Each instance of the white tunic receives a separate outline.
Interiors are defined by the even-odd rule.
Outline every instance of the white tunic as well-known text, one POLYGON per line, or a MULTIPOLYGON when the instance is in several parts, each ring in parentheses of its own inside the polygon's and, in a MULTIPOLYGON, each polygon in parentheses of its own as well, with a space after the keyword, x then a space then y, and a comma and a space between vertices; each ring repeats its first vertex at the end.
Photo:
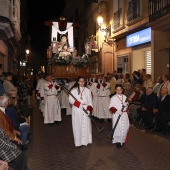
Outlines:
MULTIPOLYGON (((72 110, 72 106, 69 102, 69 97, 67 97, 67 101, 66 104, 67 106, 66 111, 66 115, 71 115, 72 110)), ((70 90, 75 83, 75 81, 70 81, 68 84, 68 90, 70 90)))
MULTIPOLYGON (((81 108, 77 108, 77 107, 73 105, 75 101, 72 97, 72 96, 69 95, 69 101, 72 105, 72 124, 74 139, 75 146, 87 145, 88 143, 92 143, 92 132, 91 121, 87 114, 85 113, 84 112, 81 108)), ((78 93, 78 89, 76 88, 71 91, 71 93, 75 96, 78 101, 84 104, 85 104, 84 107, 86 109, 88 105, 92 106, 92 101, 91 92, 88 88, 80 87, 80 91, 82 91, 84 88, 83 95, 82 93, 83 100, 80 99, 81 95, 79 94, 78 93)))
POLYGON ((44 107, 42 103, 41 100, 38 99, 41 99, 41 96, 45 96, 44 95, 43 90, 43 86, 46 81, 46 80, 42 78, 38 80, 36 88, 38 94, 39 92, 40 96, 37 95, 36 97, 39 101, 39 108, 41 111, 42 113, 44 109, 44 107), (43 95, 42 94, 43 92, 43 95))
POLYGON ((54 121, 61 121, 61 111, 60 104, 58 98, 58 92, 60 89, 59 87, 58 91, 55 87, 55 85, 59 86, 58 85, 55 81, 54 83, 52 82, 46 82, 44 85, 44 94, 46 97, 44 98, 45 102, 44 107, 44 124, 50 123, 54 123, 54 121), (53 86, 50 90, 48 86, 51 84, 53 84, 53 86))
MULTIPOLYGON (((122 99, 122 94, 121 96, 119 95, 115 94, 117 95, 114 95, 111 99, 109 108, 113 107, 117 109, 116 113, 114 114, 113 112, 112 122, 112 126, 113 128, 120 113, 123 116, 121 116, 114 133, 112 143, 115 143, 120 142, 122 144, 125 142, 127 134, 129 130, 129 120, 127 112, 123 112, 123 114, 121 110, 122 108, 122 104, 120 99, 122 99), (117 97, 119 96, 119 98, 117 97)), ((123 95, 123 103, 125 103, 126 97, 127 96, 123 95)), ((127 105, 124 109, 125 110, 127 109, 127 105)))
POLYGON ((98 97, 96 96, 98 96, 96 87, 97 85, 97 83, 93 83, 90 88, 90 89, 92 93, 93 109, 92 114, 92 115, 96 117, 97 117, 97 107, 98 97))
POLYGON ((105 84, 106 84, 105 88, 101 83, 100 85, 100 89, 96 88, 97 92, 97 99, 98 97, 97 102, 96 113, 98 118, 101 119, 107 119, 112 118, 112 115, 109 109, 110 99, 109 94, 110 96, 110 89, 109 91, 110 85, 111 84, 106 82, 105 84))

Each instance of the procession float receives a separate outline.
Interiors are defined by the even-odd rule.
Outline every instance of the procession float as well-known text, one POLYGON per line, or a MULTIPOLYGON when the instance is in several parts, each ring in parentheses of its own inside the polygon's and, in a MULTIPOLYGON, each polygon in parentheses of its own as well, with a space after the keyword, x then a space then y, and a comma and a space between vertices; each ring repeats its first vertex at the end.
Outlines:
POLYGON ((61 32, 59 22, 52 22, 51 44, 52 45, 48 47, 47 52, 48 63, 47 70, 48 73, 51 73, 54 78, 72 78, 76 77, 80 75, 85 77, 89 77, 92 73, 93 75, 93 70, 91 69, 91 65, 92 63, 90 58, 92 50, 93 49, 97 50, 98 49, 97 44, 97 38, 93 35, 87 38, 84 44, 84 54, 80 55, 77 55, 77 51, 74 45, 73 27, 73 23, 66 22, 66 29, 62 31, 61 32))

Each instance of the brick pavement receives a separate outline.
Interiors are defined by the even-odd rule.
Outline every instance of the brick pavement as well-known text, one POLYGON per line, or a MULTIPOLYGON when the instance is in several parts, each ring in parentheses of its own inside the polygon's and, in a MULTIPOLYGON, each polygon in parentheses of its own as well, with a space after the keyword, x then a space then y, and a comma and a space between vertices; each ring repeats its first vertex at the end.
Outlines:
POLYGON ((130 127, 129 140, 127 144, 123 148, 119 149, 116 148, 107 137, 106 137, 111 127, 111 123, 105 122, 101 124, 105 127, 104 133, 98 134, 96 130, 93 126, 93 143, 86 147, 78 148, 80 149, 74 147, 71 120, 71 116, 66 116, 64 112, 62 114, 63 119, 61 123, 53 126, 44 125, 42 116, 36 105, 33 111, 31 134, 31 140, 28 146, 30 148, 26 151, 25 151, 28 157, 28 164, 29 170, 170 170, 170 143, 168 139, 162 137, 155 134, 147 134, 132 126, 130 127))

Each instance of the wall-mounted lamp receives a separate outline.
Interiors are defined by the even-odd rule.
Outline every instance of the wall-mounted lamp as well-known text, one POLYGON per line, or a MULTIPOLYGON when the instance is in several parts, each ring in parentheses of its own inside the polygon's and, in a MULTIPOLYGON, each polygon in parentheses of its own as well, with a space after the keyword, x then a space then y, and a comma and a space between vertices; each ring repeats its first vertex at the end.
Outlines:
POLYGON ((30 53, 29 49, 25 49, 27 50, 25 51, 27 55, 30 53))
POLYGON ((110 25, 106 27, 107 28, 102 27, 104 19, 103 20, 102 14, 101 16, 102 10, 101 9, 103 4, 105 4, 107 10, 106 13, 107 14, 109 10, 109 7, 106 1, 100 1, 98 5, 99 7, 99 14, 97 18, 97 22, 99 26, 100 30, 100 31, 105 32, 110 32, 111 26, 110 25))

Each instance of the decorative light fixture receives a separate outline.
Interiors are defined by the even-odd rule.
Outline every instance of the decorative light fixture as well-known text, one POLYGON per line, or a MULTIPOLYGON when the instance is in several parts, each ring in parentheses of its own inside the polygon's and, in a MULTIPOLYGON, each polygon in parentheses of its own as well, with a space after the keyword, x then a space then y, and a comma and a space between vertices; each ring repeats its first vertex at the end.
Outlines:
POLYGON ((101 27, 103 23, 103 18, 100 14, 97 18, 98 25, 101 27))
POLYGON ((25 49, 27 50, 25 51, 27 55, 30 53, 29 49, 25 49))
POLYGON ((97 22, 99 26, 100 30, 100 31, 105 32, 110 32, 111 26, 110 25, 106 27, 107 28, 102 27, 104 19, 103 18, 101 14, 102 13, 101 9, 103 4, 105 4, 105 5, 107 9, 106 13, 107 12, 109 11, 109 7, 106 1, 101 1, 98 3, 99 9, 99 16, 97 18, 97 22))

